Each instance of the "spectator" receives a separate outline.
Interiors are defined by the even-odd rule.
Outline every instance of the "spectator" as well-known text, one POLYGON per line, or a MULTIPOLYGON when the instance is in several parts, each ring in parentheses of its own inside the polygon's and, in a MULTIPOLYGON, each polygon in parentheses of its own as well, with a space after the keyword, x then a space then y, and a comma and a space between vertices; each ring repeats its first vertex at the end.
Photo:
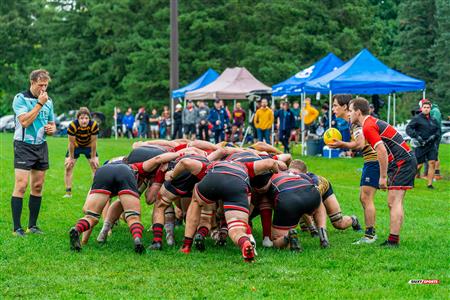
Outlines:
POLYGON ((192 100, 189 100, 182 114, 182 123, 184 127, 184 137, 187 139, 191 139, 191 140, 195 139, 196 133, 197 114, 197 110, 192 100))
POLYGON ((375 112, 375 108, 373 104, 370 104, 369 107, 369 113, 372 117, 379 118, 378 114, 376 113, 375 112))
POLYGON ((299 137, 301 128, 301 124, 300 111, 301 111, 300 106, 298 101, 295 101, 293 104, 293 108, 291 108, 292 113, 293 112, 295 120, 295 133, 294 135, 295 141, 297 144, 299 137))
POLYGON ((283 102, 282 109, 278 114, 278 127, 279 139, 283 145, 284 147, 284 153, 288 153, 290 152, 289 145, 289 139, 291 134, 291 130, 294 129, 295 125, 295 118, 294 113, 290 110, 289 106, 289 102, 286 100, 287 101, 283 102))
POLYGON ((234 137, 237 131, 239 132, 238 141, 242 141, 243 135, 243 129, 245 125, 246 115, 245 111, 241 108, 241 103, 237 102, 239 103, 236 103, 236 107, 233 111, 232 116, 233 118, 232 137, 231 141, 234 142, 234 137))
POLYGON ((436 145, 437 149, 438 157, 435 164, 435 179, 438 180, 442 179, 440 172, 439 149, 439 147, 442 135, 442 115, 440 111, 439 106, 435 103, 436 104, 432 104, 432 107, 430 113, 431 117, 433 117, 437 121, 439 129, 439 135, 436 139, 436 145))
POLYGON ((171 127, 172 125, 171 114, 169 109, 168 106, 164 106, 163 109, 163 111, 160 118, 159 128, 160 132, 160 138, 162 139, 166 139, 167 133, 168 131, 170 134, 171 127))
POLYGON ((152 109, 152 113, 149 117, 150 131, 150 137, 154 139, 157 139, 159 136, 159 130, 158 126, 159 120, 160 119, 157 113, 157 111, 156 109, 152 109))
POLYGON ((175 139, 182 138, 182 125, 183 127, 182 118, 182 106, 181 104, 177 104, 176 107, 174 114, 173 113, 174 125, 173 123, 174 128, 173 132, 172 139, 175 139))
POLYGON ((324 129, 325 130, 329 128, 329 105, 326 103, 324 103, 321 107, 321 112, 322 114, 319 121, 320 127, 321 125, 324 129))
POLYGON ((266 143, 270 144, 270 135, 272 127, 274 120, 274 115, 272 110, 268 106, 268 100, 264 98, 261 101, 261 107, 256 111, 255 115, 254 122, 257 132, 258 140, 261 141, 264 139, 266 143))
POLYGON ((134 137, 133 132, 133 127, 135 120, 135 118, 133 114, 132 113, 132 108, 130 107, 125 114, 125 115, 123 118, 123 123, 125 127, 125 136, 129 139, 134 137))
POLYGON ((117 125, 115 129, 119 137, 123 137, 124 132, 123 125, 123 119, 124 115, 119 107, 117 107, 115 111, 115 113, 113 117, 116 121, 116 125, 117 125))
POLYGON ((422 164, 428 161, 428 189, 434 189, 432 184, 434 176, 435 162, 437 159, 437 153, 436 138, 439 138, 440 131, 437 120, 430 116, 431 106, 431 102, 425 100, 422 104, 421 113, 415 116, 409 123, 406 128, 406 133, 412 138, 417 140, 417 146, 414 150, 418 165, 416 167, 420 170, 422 164))
POLYGON ((205 104, 205 102, 200 100, 199 102, 198 100, 197 118, 198 132, 199 139, 207 141, 209 141, 209 133, 208 122, 208 118, 210 111, 209 107, 205 104))
POLYGON ((305 107, 303 111, 301 113, 301 117, 305 118, 304 119, 305 127, 305 136, 307 136, 309 132, 310 128, 316 120, 318 118, 319 114, 318 110, 313 106, 311 104, 311 100, 309 97, 305 99, 305 107))
POLYGON ((148 124, 149 120, 149 116, 146 111, 144 106, 139 109, 137 116, 136 114, 136 119, 139 123, 138 128, 138 137, 141 138, 147 138, 148 124))
POLYGON ((217 99, 214 103, 214 108, 210 110, 210 114, 209 115, 208 120, 213 126, 213 128, 215 143, 217 143, 221 142, 225 140, 225 130, 229 122, 229 118, 228 115, 225 110, 222 106, 221 104, 221 100, 217 99))

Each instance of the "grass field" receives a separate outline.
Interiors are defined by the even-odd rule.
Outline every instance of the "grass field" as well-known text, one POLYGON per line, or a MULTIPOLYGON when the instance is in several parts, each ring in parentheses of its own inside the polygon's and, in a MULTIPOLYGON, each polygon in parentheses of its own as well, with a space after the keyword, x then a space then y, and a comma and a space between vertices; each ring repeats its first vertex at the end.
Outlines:
MULTIPOLYGON (((229 242, 226 248, 217 248, 208 240, 206 253, 192 252, 189 256, 177 252, 183 233, 182 227, 176 230, 178 246, 173 248, 165 247, 163 251, 138 255, 133 252, 131 237, 125 224, 121 223, 105 246, 98 246, 93 239, 80 253, 69 252, 68 231, 82 215, 82 204, 92 181, 87 161, 81 158, 74 171, 74 198, 63 199, 64 190, 63 175, 67 140, 63 138, 48 138, 51 167, 47 174, 39 225, 46 233, 42 236, 28 236, 22 239, 13 237, 10 210, 10 197, 14 184, 12 134, 0 134, 0 187, 0 298, 96 299, 145 298, 172 299, 239 299, 243 298, 296 299, 304 298, 319 299, 339 298, 376 299, 411 298, 448 299, 449 275, 449 203, 450 145, 441 146, 441 163, 446 179, 435 183, 436 190, 428 191, 424 180, 417 180, 415 189, 407 193, 405 204, 405 220, 401 237, 401 247, 397 249, 381 249, 378 245, 388 234, 389 220, 385 192, 378 192, 376 197, 377 217, 377 231, 380 241, 371 245, 357 246, 350 244, 361 235, 350 230, 339 233, 328 224, 331 249, 320 250, 318 240, 306 235, 300 236, 305 252, 299 254, 259 247, 257 262, 249 265, 242 262, 239 250, 229 242), (440 285, 409 285, 409 279, 440 279, 440 285)), ((305 158, 311 170, 330 179, 345 214, 357 214, 363 221, 362 209, 358 199, 358 187, 362 164, 362 159, 343 159, 305 158)), ((131 140, 99 140, 100 160, 129 153, 131 140)), ((143 203, 143 225, 150 226, 150 208, 143 203)), ((26 225, 28 218, 28 196, 25 196, 22 224, 26 225)), ((258 240, 262 239, 258 220, 254 231, 258 240)), ((150 233, 145 233, 146 246, 150 241, 150 233)), ((97 235, 100 225, 94 229, 93 238, 97 235)))

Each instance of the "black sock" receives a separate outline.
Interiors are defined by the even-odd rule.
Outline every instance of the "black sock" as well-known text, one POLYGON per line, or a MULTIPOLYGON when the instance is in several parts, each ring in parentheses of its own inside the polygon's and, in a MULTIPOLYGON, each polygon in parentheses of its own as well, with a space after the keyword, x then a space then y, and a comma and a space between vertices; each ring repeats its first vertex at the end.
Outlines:
POLYGON ((66 193, 71 193, 71 188, 66 188, 66 193))
POLYGON ((30 212, 28 228, 30 228, 34 226, 36 226, 37 221, 41 205, 42 196, 35 196, 30 194, 29 203, 29 208, 30 212))
POLYGON ((374 236, 375 234, 375 228, 373 227, 367 227, 365 231, 365 235, 367 235, 374 236))
POLYGON ((21 228, 21 217, 23 202, 23 198, 11 196, 11 204, 12 214, 14 226, 14 231, 15 231, 20 228, 21 228))

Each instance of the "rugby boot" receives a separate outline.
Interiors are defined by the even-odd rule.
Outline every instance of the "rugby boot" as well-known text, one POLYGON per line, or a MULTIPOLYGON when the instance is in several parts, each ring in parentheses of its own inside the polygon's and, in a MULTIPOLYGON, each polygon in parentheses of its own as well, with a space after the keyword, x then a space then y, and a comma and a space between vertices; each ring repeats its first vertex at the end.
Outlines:
POLYGON ((161 242, 157 242, 153 241, 151 245, 147 248, 150 250, 162 250, 162 244, 161 242))
POLYGON ((191 252, 191 247, 186 245, 184 245, 179 251, 183 253, 188 254, 191 252))
POLYGON ((71 250, 80 252, 81 250, 80 233, 77 231, 75 227, 72 227, 69 232, 70 242, 70 246, 71 250))
POLYGON ((313 237, 314 238, 319 237, 319 233, 316 226, 314 225, 312 225, 308 227, 308 229, 310 233, 311 237, 313 237))
POLYGON ((371 235, 365 234, 364 236, 357 241, 351 244, 357 245, 366 244, 370 244, 374 243, 377 239, 377 235, 371 235))
POLYGON ((36 226, 31 226, 33 227, 28 228, 26 232, 26 233, 35 234, 39 234, 39 235, 44 233, 40 228, 36 226))
POLYGON ((296 229, 290 229, 288 233, 288 241, 290 246, 290 250, 293 251, 298 252, 302 252, 303 250, 298 237, 298 233, 296 229))
POLYGON ((351 216, 352 222, 352 227, 354 231, 361 232, 362 230, 360 223, 358 219, 355 215, 353 215, 351 216))
POLYGON ((102 227, 102 229, 98 235, 97 240, 98 243, 101 244, 105 244, 109 235, 109 231, 105 230, 102 227))
POLYGON ((399 243, 395 243, 391 242, 388 240, 385 241, 381 244, 380 245, 381 247, 388 248, 397 248, 399 247, 399 243))
POLYGON ((141 254, 145 251, 145 248, 141 240, 141 238, 137 237, 134 240, 134 249, 136 253, 141 254))
POLYGON ((227 243, 228 231, 226 230, 221 230, 223 229, 219 230, 218 238, 216 242, 216 245, 224 247, 227 243))
POLYGON ((197 233, 194 237, 194 241, 193 241, 195 246, 197 250, 201 252, 205 251, 206 247, 205 246, 205 240, 204 236, 199 233, 197 233))
POLYGON ((271 237, 266 236, 266 238, 265 236, 262 243, 263 247, 268 248, 269 248, 273 247, 273 243, 270 238, 271 237))
POLYGON ((256 248, 256 241, 253 235, 251 234, 250 233, 249 238, 254 250, 254 255, 257 256, 258 256, 258 254, 256 248))
POLYGON ((324 228, 319 228, 319 232, 320 244, 321 248, 329 248, 330 246, 327 234, 327 230, 324 228))
POLYGON ((175 244, 175 240, 173 232, 170 232, 166 234, 166 242, 168 246, 174 246, 175 244))
POLYGON ((25 237, 26 235, 25 236, 25 231, 21 228, 19 228, 13 232, 13 235, 17 237, 25 237))
POLYGON ((242 253, 242 257, 243 257, 245 262, 254 262, 255 253, 254 252, 254 248, 252 244, 249 240, 246 240, 242 245, 241 249, 242 253))

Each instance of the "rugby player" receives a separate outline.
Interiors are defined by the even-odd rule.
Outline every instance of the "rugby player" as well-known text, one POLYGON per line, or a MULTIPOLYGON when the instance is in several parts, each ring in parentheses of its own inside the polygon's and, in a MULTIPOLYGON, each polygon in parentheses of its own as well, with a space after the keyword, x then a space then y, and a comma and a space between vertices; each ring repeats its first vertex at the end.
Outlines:
POLYGON ((369 104, 367 100, 363 98, 357 98, 350 101, 350 117, 352 123, 357 123, 362 126, 364 136, 367 141, 377 153, 377 157, 380 168, 379 188, 383 190, 388 190, 388 205, 390 212, 390 234, 387 240, 380 246, 395 247, 399 246, 400 232, 404 217, 403 202, 406 191, 413 188, 414 184, 414 179, 416 172, 417 162, 413 153, 396 129, 384 121, 380 120, 369 115, 369 104))
POLYGON ((69 141, 67 153, 66 154, 64 179, 66 188, 66 192, 63 198, 68 198, 72 197, 72 190, 73 170, 78 158, 82 153, 89 161, 93 174, 99 166, 97 150, 97 137, 99 130, 97 122, 91 119, 90 110, 86 107, 81 107, 76 114, 76 119, 69 124, 67 132, 69 141))

